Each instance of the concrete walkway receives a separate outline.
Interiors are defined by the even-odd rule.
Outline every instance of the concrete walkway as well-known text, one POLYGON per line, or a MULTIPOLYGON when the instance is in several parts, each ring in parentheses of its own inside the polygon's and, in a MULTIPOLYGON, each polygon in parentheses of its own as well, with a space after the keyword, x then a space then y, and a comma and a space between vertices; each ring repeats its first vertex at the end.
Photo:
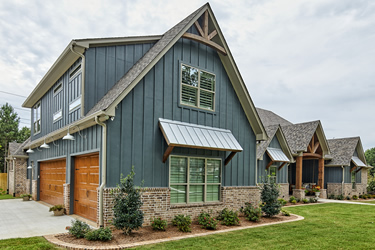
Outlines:
POLYGON ((71 220, 74 218, 66 215, 62 216, 53 216, 53 212, 49 212, 49 207, 38 202, 32 201, 22 201, 22 199, 11 199, 9 200, 0 200, 0 239, 16 238, 20 237, 22 238, 27 237, 48 235, 51 234, 63 233, 67 232, 64 227, 71 225, 71 220))
POLYGON ((368 205, 375 206, 375 204, 362 202, 358 202, 343 200, 326 199, 319 198, 319 200, 317 201, 324 203, 342 203, 347 204, 364 205, 368 205))

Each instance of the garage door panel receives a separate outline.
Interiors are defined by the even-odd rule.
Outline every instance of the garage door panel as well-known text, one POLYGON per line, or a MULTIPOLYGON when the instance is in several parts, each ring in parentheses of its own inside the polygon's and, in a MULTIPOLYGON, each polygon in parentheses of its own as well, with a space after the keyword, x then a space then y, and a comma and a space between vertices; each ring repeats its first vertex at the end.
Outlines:
POLYGON ((45 162, 40 162, 40 200, 53 205, 62 204, 64 203, 63 192, 64 191, 63 184, 65 183, 66 173, 66 159, 62 159, 53 161, 45 162))

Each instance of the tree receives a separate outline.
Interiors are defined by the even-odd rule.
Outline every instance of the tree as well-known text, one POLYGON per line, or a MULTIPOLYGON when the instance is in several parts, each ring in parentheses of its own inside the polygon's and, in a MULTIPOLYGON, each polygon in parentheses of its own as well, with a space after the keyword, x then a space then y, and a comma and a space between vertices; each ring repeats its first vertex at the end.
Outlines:
POLYGON ((271 217, 280 213, 281 208, 281 204, 278 200, 279 192, 279 188, 277 184, 273 182, 270 183, 267 179, 269 178, 267 178, 260 187, 261 191, 261 202, 262 200, 261 208, 264 213, 265 213, 266 217, 271 217))
POLYGON ((12 106, 7 103, 1 107, 0 110, 0 143, 1 147, 0 152, 0 172, 4 172, 5 162, 5 157, 7 157, 8 151, 8 143, 12 141, 17 140, 18 132, 18 128, 20 119, 17 114, 14 110, 12 106))
MULTIPOLYGON (((374 148, 368 149, 365 151, 365 157, 368 165, 373 166, 375 166, 375 146, 374 148)), ((372 169, 371 168, 369 172, 374 178, 375 174, 375 169, 373 168, 372 169)))
POLYGON ((26 127, 21 127, 23 128, 19 130, 18 135, 16 140, 18 143, 22 143, 23 142, 29 138, 31 134, 31 132, 30 128, 26 127))

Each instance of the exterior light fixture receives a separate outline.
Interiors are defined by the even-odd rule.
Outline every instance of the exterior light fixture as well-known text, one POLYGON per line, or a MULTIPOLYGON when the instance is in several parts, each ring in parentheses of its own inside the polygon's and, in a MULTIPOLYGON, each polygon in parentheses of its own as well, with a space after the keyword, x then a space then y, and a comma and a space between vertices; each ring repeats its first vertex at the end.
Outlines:
POLYGON ((83 138, 87 138, 84 136, 82 136, 81 132, 80 134, 80 129, 78 125, 70 125, 68 128, 67 136, 66 134, 62 139, 65 140, 69 140, 74 141, 75 139, 75 137, 74 136, 70 134, 70 127, 75 126, 78 128, 78 134, 83 138))
POLYGON ((32 166, 30 165, 26 168, 28 169, 32 169, 32 166))
POLYGON ((47 139, 45 137, 44 142, 40 147, 41 148, 49 149, 51 147, 47 144, 46 144, 45 140, 47 139))
POLYGON ((34 149, 33 151, 29 146, 29 149, 25 152, 29 154, 34 153, 34 149))

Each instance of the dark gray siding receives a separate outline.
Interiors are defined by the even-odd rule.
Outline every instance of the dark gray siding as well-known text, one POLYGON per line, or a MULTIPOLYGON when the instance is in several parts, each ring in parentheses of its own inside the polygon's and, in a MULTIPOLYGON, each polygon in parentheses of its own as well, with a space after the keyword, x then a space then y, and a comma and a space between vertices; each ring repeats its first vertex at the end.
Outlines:
MULTIPOLYGON (((324 179, 325 177, 324 183, 325 181, 325 187, 323 188, 327 188, 327 183, 342 183, 342 172, 343 172, 341 167, 325 167, 325 174, 324 179)), ((347 173, 345 173, 345 178, 346 180, 347 173)))
POLYGON ((93 106, 113 87, 116 82, 122 78, 125 74, 153 45, 152 43, 144 43, 146 44, 125 45, 117 46, 99 47, 89 48, 85 53, 86 60, 85 73, 85 114, 90 111, 93 106))
MULTIPOLYGON (((164 165, 162 158, 167 145, 158 126, 158 118, 162 118, 215 127, 230 129, 245 151, 237 154, 228 165, 222 167, 222 183, 226 186, 243 186, 255 185, 255 136, 221 62, 215 50, 191 40, 180 39, 124 99, 118 107, 114 121, 108 121, 108 186, 115 186, 119 181, 119 177, 121 173, 125 175, 129 173, 133 165, 136 170, 136 182, 143 180, 148 187, 168 187, 168 173, 169 165, 168 160, 164 165), (180 71, 180 66, 182 62, 216 74, 215 112, 211 112, 179 105, 180 71)), ((230 152, 220 152, 205 150, 175 148, 171 154, 179 154, 199 156, 225 158, 230 152)))
MULTIPOLYGON (((33 130, 32 128, 31 130, 32 141, 39 138, 49 133, 61 128, 74 121, 80 118, 80 108, 76 109, 69 113, 69 103, 81 94, 81 80, 82 74, 80 73, 71 79, 70 78, 70 73, 76 66, 80 64, 81 60, 82 59, 78 59, 63 75, 49 90, 41 99, 41 132, 34 135, 33 130), (53 123, 53 117, 54 113, 62 108, 62 119, 60 119, 53 123), (54 94, 54 88, 62 81, 62 91, 55 95, 54 94)), ((34 118, 32 111, 31 120, 31 129, 33 126, 34 118)))

